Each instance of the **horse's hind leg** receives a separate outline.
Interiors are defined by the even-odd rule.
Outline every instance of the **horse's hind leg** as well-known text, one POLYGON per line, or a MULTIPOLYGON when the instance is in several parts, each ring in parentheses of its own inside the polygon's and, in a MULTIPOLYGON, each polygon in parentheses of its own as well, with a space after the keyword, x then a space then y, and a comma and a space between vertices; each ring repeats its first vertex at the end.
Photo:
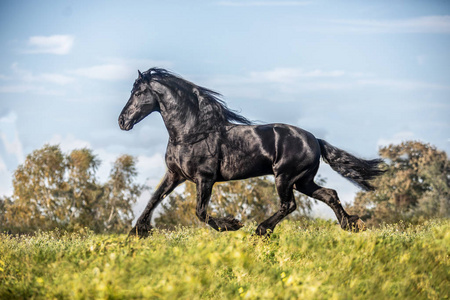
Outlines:
POLYGON ((296 205, 294 196, 293 191, 293 187, 288 180, 284 179, 283 176, 277 176, 275 180, 276 185, 277 189, 281 202, 280 209, 273 215, 259 225, 256 230, 256 235, 267 235, 274 230, 275 226, 284 218, 291 213, 296 210, 296 205))
POLYGON ((341 228, 356 232, 361 231, 366 229, 363 221, 356 215, 350 215, 346 212, 342 206, 337 194, 335 190, 322 187, 319 186, 312 181, 307 184, 296 184, 295 189, 304 194, 308 196, 316 199, 322 201, 332 208, 340 224, 341 228))

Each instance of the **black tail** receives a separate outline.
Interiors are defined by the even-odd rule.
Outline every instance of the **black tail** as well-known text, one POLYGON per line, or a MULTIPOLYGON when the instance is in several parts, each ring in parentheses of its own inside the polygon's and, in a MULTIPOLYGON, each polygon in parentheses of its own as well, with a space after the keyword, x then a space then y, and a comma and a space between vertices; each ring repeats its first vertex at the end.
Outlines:
POLYGON ((367 191, 374 190, 374 187, 368 182, 378 176, 385 172, 378 167, 384 161, 380 159, 364 160, 356 157, 345 151, 335 147, 323 140, 318 139, 320 146, 322 157, 326 163, 330 165, 332 169, 358 186, 367 191))

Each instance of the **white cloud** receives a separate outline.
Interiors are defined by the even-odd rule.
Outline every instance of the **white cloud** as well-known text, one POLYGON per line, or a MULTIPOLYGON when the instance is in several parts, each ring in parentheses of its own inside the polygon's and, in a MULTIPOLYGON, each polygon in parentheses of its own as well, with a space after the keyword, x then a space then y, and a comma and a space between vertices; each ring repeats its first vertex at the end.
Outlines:
POLYGON ((25 84, 19 84, 21 85, 16 85, 0 86, 0 93, 30 93, 40 95, 56 96, 60 96, 64 94, 64 92, 45 88, 40 86, 25 84))
POLYGON ((442 16, 424 16, 415 18, 395 20, 332 20, 331 22, 335 24, 341 25, 344 27, 335 27, 334 29, 340 30, 344 29, 350 31, 358 32, 377 33, 450 33, 450 15, 444 15, 442 16))
POLYGON ((279 6, 302 6, 311 4, 313 2, 307 1, 238 1, 221 1, 217 3, 217 4, 221 6, 244 7, 255 7, 268 6, 272 7, 279 6))
POLYGON ((15 112, 12 111, 0 118, 0 196, 5 195, 11 195, 13 190, 12 187, 12 183, 13 169, 24 160, 23 148, 21 140, 20 140, 16 124, 17 116, 15 112))
POLYGON ((38 75, 35 79, 36 81, 40 81, 44 82, 53 83, 60 85, 65 85, 73 82, 74 80, 73 78, 65 75, 54 73, 45 73, 38 75))
POLYGON ((393 79, 385 79, 373 74, 368 73, 340 70, 331 70, 315 69, 307 70, 299 68, 276 68, 267 70, 250 72, 241 76, 233 76, 221 75, 207 78, 202 84, 206 86, 210 86, 222 92, 228 97, 236 97, 253 99, 270 98, 272 94, 267 92, 269 90, 283 94, 283 97, 276 93, 276 99, 283 99, 283 101, 288 101, 290 96, 297 96, 305 92, 331 90, 330 91, 359 89, 367 87, 380 87, 398 90, 450 90, 450 86, 441 84, 413 80, 393 79))
POLYGON ((7 170, 7 169, 6 165, 3 160, 1 156, 0 158, 0 174, 6 172, 7 170))
POLYGON ((393 135, 392 137, 388 138, 380 138, 377 142, 377 146, 380 147, 388 146, 388 145, 392 144, 397 145, 395 144, 400 144, 401 142, 414 139, 414 133, 409 131, 402 131, 404 132, 399 132, 393 135))
POLYGON ((29 49, 25 49, 25 53, 43 53, 60 55, 64 55, 68 54, 71 50, 73 46, 75 38, 70 35, 53 35, 51 36, 33 36, 29 38, 28 43, 29 49))
POLYGON ((23 149, 16 126, 17 115, 13 112, 7 113, 7 115, 0 118, 0 139, 7 154, 12 154, 16 159, 16 163, 22 163, 24 159, 23 149))
POLYGON ((166 170, 165 160, 163 153, 156 153, 152 156, 140 155, 136 158, 138 158, 137 169, 142 182, 144 178, 147 180, 152 180, 152 183, 159 182, 161 178, 164 174, 166 170))
MULTIPOLYGON (((157 187, 166 171, 166 167, 163 153, 156 153, 152 156, 138 155, 138 161, 137 165, 138 175, 137 182, 141 183, 145 182, 147 186, 151 187, 152 191, 151 192, 145 191, 138 200, 134 206, 133 210, 135 215, 135 219, 137 219, 145 208, 152 193, 157 187)), ((158 207, 156 213, 157 215, 158 211, 158 207)))
POLYGON ((16 63, 11 65, 11 70, 12 70, 16 80, 27 82, 49 83, 61 85, 65 85, 73 82, 74 78, 62 74, 56 73, 44 73, 35 75, 31 71, 24 69, 20 68, 18 64, 16 63))
POLYGON ((103 64, 82 68, 77 69, 70 72, 70 73, 87 78, 111 81, 124 80, 129 80, 137 77, 137 70, 140 69, 144 71, 148 68, 155 66, 168 67, 172 65, 170 62, 164 61, 140 60, 114 59, 111 59, 110 62, 103 64))
POLYGON ((53 145, 59 145, 60 147, 63 152, 69 152, 75 149, 86 148, 90 148, 91 144, 87 141, 81 140, 82 139, 77 139, 74 135, 70 134, 69 134, 65 136, 64 137, 58 134, 55 134, 47 143, 53 145))
POLYGON ((11 66, 12 75, 0 78, 10 84, 6 85, 0 86, 0 93, 29 93, 45 95, 62 95, 66 91, 55 89, 55 86, 64 86, 74 82, 74 78, 63 74, 55 73, 49 73, 35 74, 28 70, 20 68, 18 64, 14 62, 11 66), (14 85, 10 83, 14 81, 14 85))
POLYGON ((264 99, 275 102, 288 102, 298 99, 298 96, 310 91, 337 90, 345 90, 359 88, 355 81, 360 80, 373 78, 374 75, 366 73, 341 70, 305 69, 299 68, 285 68, 281 67, 272 69, 260 71, 253 71, 241 76, 218 75, 213 77, 209 77, 204 81, 200 83, 205 86, 209 86, 221 92, 227 97, 231 98, 235 97, 253 99, 264 99))
POLYGON ((324 71, 319 69, 310 71, 306 71, 301 69, 291 68, 277 68, 272 70, 259 72, 250 72, 250 78, 252 81, 265 82, 281 83, 292 82, 304 78, 314 78, 337 77, 341 77, 347 74, 343 71, 339 70, 328 71, 324 71))
POLYGON ((94 150, 94 154, 101 160, 101 164, 98 169, 97 172, 99 178, 101 182, 105 182, 107 181, 110 174, 111 169, 114 162, 120 154, 118 153, 113 152, 106 150, 108 149, 101 148, 100 149, 96 149, 94 150))
POLYGON ((12 184, 12 173, 7 170, 5 165, 0 156, 0 196, 8 196, 12 195, 13 191, 12 184))
POLYGON ((103 64, 105 65, 100 65, 84 68, 82 68, 72 71, 73 74, 92 79, 111 80, 109 81, 120 80, 124 80, 129 78, 133 74, 137 71, 128 66, 119 64, 103 64))

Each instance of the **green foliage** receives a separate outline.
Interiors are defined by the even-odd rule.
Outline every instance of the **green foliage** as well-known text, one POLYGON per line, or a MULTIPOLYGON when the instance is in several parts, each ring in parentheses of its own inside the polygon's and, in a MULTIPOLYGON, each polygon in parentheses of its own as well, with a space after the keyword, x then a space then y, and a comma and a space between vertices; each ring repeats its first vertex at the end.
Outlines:
MULTIPOLYGON (((243 180, 215 183, 210 202, 210 215, 215 216, 232 216, 237 218, 244 223, 256 221, 260 223, 272 215, 279 210, 279 198, 273 181, 269 176, 264 176, 243 180)), ((166 201, 162 203, 162 211, 159 216, 155 218, 155 224, 161 228, 174 228, 178 225, 189 226, 202 226, 202 224, 195 215, 196 201, 196 188, 193 183, 187 182, 183 192, 178 194, 170 195, 166 201)), ((308 218, 314 200, 298 193, 297 192, 296 199, 298 209, 287 218, 293 219, 308 218)), ((319 181, 322 185, 325 180, 319 177, 319 181)))
POLYGON ((14 190, 12 198, 3 198, 0 202, 0 230, 24 233, 39 230, 51 230, 57 228, 68 230, 75 230, 79 228, 88 227, 96 232, 120 232, 131 226, 133 215, 131 207, 144 187, 133 182, 137 174, 135 167, 136 160, 128 155, 122 155, 115 162, 108 182, 104 184, 98 182, 95 175, 100 162, 90 149, 77 149, 65 155, 57 145, 45 145, 42 149, 36 150, 28 156, 23 164, 18 167, 14 174, 13 183, 14 190))
POLYGON ((65 209, 68 200, 65 196, 68 186, 65 180, 66 164, 65 159, 58 146, 49 146, 47 145, 27 156, 25 162, 17 168, 14 174, 13 183, 14 193, 12 201, 13 205, 8 207, 6 215, 9 224, 17 228, 21 227, 33 230, 40 228, 50 229, 55 227, 64 222, 67 214, 65 209))
POLYGON ((121 155, 115 162, 111 171, 109 180, 105 186, 108 205, 104 207, 102 214, 107 217, 105 224, 107 231, 122 232, 129 230, 131 223, 134 218, 132 206, 140 195, 145 186, 137 184, 134 181, 137 174, 135 158, 129 155, 121 155))
POLYGON ((377 225, 383 222, 391 223, 405 220, 416 222, 422 219, 435 217, 450 218, 450 164, 446 153, 438 150, 433 146, 419 142, 408 141, 397 145, 391 145, 380 149, 379 154, 387 162, 387 172, 373 182, 377 188, 374 192, 358 192, 353 205, 349 208, 350 212, 358 214, 370 225, 377 225))
POLYGON ((69 234, 59 232, 40 233, 35 236, 15 238, 4 235, 0 236, 0 299, 223 299, 448 299, 450 295, 449 282, 450 220, 428 221, 420 225, 395 224, 357 234, 352 234, 342 230, 334 223, 327 221, 283 221, 268 241, 252 236, 253 225, 236 232, 218 233, 208 228, 179 228, 175 231, 156 231, 147 240, 128 239, 123 235, 95 235, 84 230, 69 234))

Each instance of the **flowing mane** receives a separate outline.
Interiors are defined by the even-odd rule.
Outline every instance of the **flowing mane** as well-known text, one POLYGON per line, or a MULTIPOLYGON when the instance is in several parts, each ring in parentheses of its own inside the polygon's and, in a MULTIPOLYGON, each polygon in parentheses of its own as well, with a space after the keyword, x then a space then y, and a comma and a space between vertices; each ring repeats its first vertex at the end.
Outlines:
POLYGON ((174 95, 183 100, 182 104, 186 106, 186 115, 195 117, 205 125, 214 127, 223 126, 229 124, 244 124, 249 125, 253 123, 235 111, 228 108, 224 101, 221 99, 222 95, 216 92, 193 83, 184 79, 165 69, 159 68, 152 68, 142 73, 143 79, 149 81, 156 81, 162 84, 171 90, 174 95))

